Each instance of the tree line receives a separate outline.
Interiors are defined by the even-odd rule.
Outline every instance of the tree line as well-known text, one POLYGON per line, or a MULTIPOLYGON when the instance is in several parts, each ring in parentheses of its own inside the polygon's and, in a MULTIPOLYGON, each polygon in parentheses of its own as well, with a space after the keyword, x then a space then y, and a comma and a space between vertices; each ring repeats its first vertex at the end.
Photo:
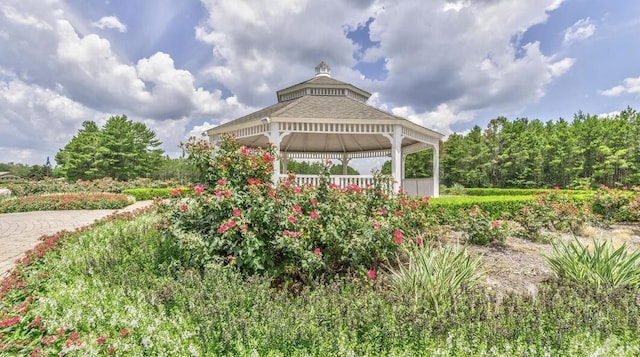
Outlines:
MULTIPOLYGON (((468 134, 452 134, 443 144, 441 151, 441 182, 448 186, 458 184, 468 187, 515 187, 530 188, 567 187, 576 188, 601 185, 616 187, 640 185, 640 114, 630 107, 618 114, 604 117, 577 112, 571 122, 561 119, 544 123, 537 119, 518 118, 512 121, 502 117, 491 120, 484 131, 476 125, 468 134)), ((416 162, 422 167, 431 167, 430 153, 423 154, 424 160, 407 161, 407 166, 416 162)), ((406 172, 416 171, 413 167, 406 172)))

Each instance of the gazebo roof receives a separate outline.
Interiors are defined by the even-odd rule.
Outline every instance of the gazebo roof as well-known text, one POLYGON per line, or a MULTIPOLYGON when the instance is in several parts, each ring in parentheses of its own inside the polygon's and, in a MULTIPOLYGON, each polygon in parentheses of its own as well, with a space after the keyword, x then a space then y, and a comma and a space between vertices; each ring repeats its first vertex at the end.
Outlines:
POLYGON ((265 134, 269 132, 269 123, 280 123, 280 130, 291 134, 284 137, 280 146, 283 151, 300 153, 307 152, 342 153, 368 152, 386 150, 390 148, 389 138, 384 135, 393 131, 392 126, 401 125, 409 135, 403 140, 403 147, 421 142, 437 143, 444 135, 414 123, 406 119, 381 110, 365 103, 371 94, 350 84, 330 78, 330 68, 322 61, 316 69, 316 76, 311 79, 277 91, 278 103, 207 130, 207 135, 212 138, 224 133, 234 133, 243 144, 250 146, 268 146, 268 138, 265 134))

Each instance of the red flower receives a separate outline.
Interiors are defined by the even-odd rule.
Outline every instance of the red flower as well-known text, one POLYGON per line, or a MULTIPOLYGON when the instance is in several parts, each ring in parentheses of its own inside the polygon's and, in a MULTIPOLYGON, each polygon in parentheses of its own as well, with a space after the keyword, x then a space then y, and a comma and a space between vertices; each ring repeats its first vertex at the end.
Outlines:
POLYGON ((0 322, 0 328, 3 328, 12 326, 16 324, 20 321, 20 317, 21 316, 17 315, 12 318, 7 317, 1 321, 0 322))
POLYGON ((130 331, 124 328, 122 329, 121 329, 120 333, 120 337, 124 338, 128 336, 129 336, 130 332, 130 331))
POLYGON ((379 230, 380 226, 380 224, 376 222, 374 222, 373 227, 375 230, 379 230))
POLYGON ((56 341, 56 337, 54 336, 43 336, 41 340, 45 345, 49 346, 55 343, 56 341))
POLYGON ((236 222, 232 220, 230 220, 230 221, 226 223, 227 227, 232 228, 236 226, 236 222))
POLYGON ((240 209, 233 209, 233 215, 237 217, 241 215, 241 213, 240 209))
POLYGON ((68 335, 68 339, 74 341, 79 339, 79 332, 75 331, 77 332, 74 332, 68 335))
POLYGON ((415 241, 416 243, 416 244, 420 245, 424 242, 423 241, 422 237, 417 237, 415 241))
POLYGON ((106 335, 102 335, 96 339, 96 342, 100 345, 104 344, 107 340, 107 336, 106 335))
POLYGON ((287 219, 292 223, 296 223, 297 222, 297 218, 293 216, 291 216, 287 219))
POLYGON ((300 206, 296 204, 293 204, 293 208, 297 214, 301 214, 302 212, 302 210, 300 206))
POLYGON ((217 181, 218 185, 223 186, 227 183, 226 182, 224 179, 220 179, 217 181))
POLYGON ((321 254, 321 249, 319 248, 315 248, 314 250, 314 254, 319 255, 321 254))
POLYGON ((311 201, 311 205, 314 206, 316 206, 318 203, 317 199, 312 199, 311 201))
POLYGON ((397 216, 401 216, 404 214, 400 211, 396 211, 395 214, 397 216))
POLYGON ((181 211, 186 211, 188 207, 186 204, 183 204, 179 207, 181 211))
POLYGON ((300 194, 304 191, 301 188, 297 187, 293 187, 293 189, 292 189, 294 193, 299 194, 300 194))
POLYGON ((371 280, 376 279, 377 276, 375 271, 370 269, 370 270, 367 271, 367 275, 371 280))
POLYGON ((216 196, 220 197, 222 195, 222 191, 220 190, 216 190, 215 193, 216 196))
POLYGON ((395 239, 394 240, 396 244, 401 244, 403 235, 402 231, 398 229, 394 231, 394 235, 395 239))
POLYGON ((382 215, 386 215, 388 212, 386 209, 382 208, 381 207, 380 212, 382 215))
POLYGON ((181 194, 182 190, 181 192, 181 189, 175 189, 171 191, 171 195, 173 196, 177 196, 181 194))
POLYGON ((245 156, 248 155, 248 151, 246 147, 243 146, 241 149, 241 154, 245 156))
POLYGON ((319 218, 319 214, 315 211, 311 211, 313 212, 310 212, 310 217, 315 219, 319 218))
POLYGON ((201 194, 204 190, 204 186, 202 184, 198 184, 195 188, 195 190, 194 190, 196 194, 201 194))
POLYGON ((268 191, 268 195, 271 197, 274 197, 275 195, 275 191, 271 189, 271 190, 268 191))

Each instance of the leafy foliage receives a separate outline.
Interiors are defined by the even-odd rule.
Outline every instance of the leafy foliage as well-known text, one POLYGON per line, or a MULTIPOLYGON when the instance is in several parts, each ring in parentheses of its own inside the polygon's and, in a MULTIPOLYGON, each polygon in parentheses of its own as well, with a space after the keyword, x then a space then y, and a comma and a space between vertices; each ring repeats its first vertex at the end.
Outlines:
POLYGON ((568 243, 558 240, 553 242, 553 256, 546 257, 551 268, 559 278, 564 279, 580 284, 596 287, 640 287, 640 249, 628 253, 625 245, 615 249, 611 242, 606 241, 598 242, 594 240, 592 250, 582 244, 579 240, 576 239, 568 243))
POLYGON ((479 271, 480 263, 479 258, 473 258, 468 255, 465 250, 449 246, 445 247, 432 247, 423 243, 407 250, 406 255, 396 259, 395 266, 388 267, 388 275, 391 290, 399 298, 407 298, 414 307, 421 305, 434 310, 436 314, 442 314, 452 300, 460 297, 464 290, 475 285, 481 275, 479 271))
POLYGON ((66 146, 57 153, 55 159, 59 166, 57 169, 58 173, 72 181, 79 179, 93 179, 107 177, 111 177, 117 180, 128 180, 139 177, 148 177, 161 161, 162 150, 156 148, 162 143, 156 139, 155 134, 142 123, 129 120, 126 115, 110 117, 104 127, 100 129, 93 121, 85 121, 82 127, 66 146))

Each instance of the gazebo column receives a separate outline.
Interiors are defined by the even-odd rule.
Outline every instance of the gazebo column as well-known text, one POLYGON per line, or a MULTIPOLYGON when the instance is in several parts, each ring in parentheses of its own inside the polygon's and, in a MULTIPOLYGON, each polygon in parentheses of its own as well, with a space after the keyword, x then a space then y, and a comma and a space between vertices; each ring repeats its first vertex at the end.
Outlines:
POLYGON ((275 148, 276 152, 276 156, 272 163, 273 163, 272 182, 276 186, 279 180, 280 170, 280 147, 281 137, 279 127, 279 123, 275 122, 270 122, 270 131, 269 140, 271 144, 275 148))
POLYGON ((400 190, 402 183, 403 178, 402 173, 402 125, 395 125, 392 137, 391 144, 391 174, 395 181, 393 184, 393 192, 396 193, 400 190))
POLYGON ((434 145, 433 148, 433 168, 432 166, 433 172, 432 176, 433 178, 433 197, 439 197, 439 149, 438 145, 434 145))
POLYGON ((287 152, 283 152, 282 155, 282 170, 283 174, 288 174, 288 154, 287 152))
POLYGON ((342 175, 347 175, 348 173, 348 166, 349 158, 347 153, 343 154, 342 163, 342 175))

